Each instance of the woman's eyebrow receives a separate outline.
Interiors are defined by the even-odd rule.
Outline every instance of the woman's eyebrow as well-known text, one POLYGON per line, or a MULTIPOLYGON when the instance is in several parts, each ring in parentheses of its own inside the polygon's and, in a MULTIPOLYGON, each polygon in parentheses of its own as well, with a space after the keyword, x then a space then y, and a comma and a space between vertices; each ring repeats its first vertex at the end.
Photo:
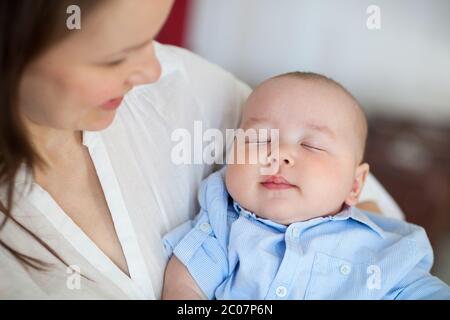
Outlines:
POLYGON ((115 56, 119 54, 128 53, 128 52, 137 50, 147 45, 154 40, 153 39, 153 38, 150 39, 136 45, 131 46, 119 51, 108 55, 109 56, 115 56))
POLYGON ((151 39, 141 43, 124 49, 118 52, 110 54, 104 57, 106 58, 111 58, 116 57, 119 55, 140 49, 141 48, 153 41, 153 38, 151 38, 151 39))
POLYGON ((123 50, 121 51, 124 53, 131 51, 133 51, 141 48, 148 44, 152 41, 153 41, 153 36, 152 38, 141 43, 130 47, 126 48, 123 50))

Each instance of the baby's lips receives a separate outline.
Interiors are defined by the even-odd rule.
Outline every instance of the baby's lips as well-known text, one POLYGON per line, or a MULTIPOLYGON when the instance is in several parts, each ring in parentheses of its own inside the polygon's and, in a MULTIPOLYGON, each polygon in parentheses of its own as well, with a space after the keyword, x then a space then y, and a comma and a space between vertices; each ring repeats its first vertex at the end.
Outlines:
POLYGON ((280 175, 271 175, 273 176, 269 176, 263 183, 268 183, 283 184, 287 184, 291 185, 291 183, 285 179, 285 178, 280 175))

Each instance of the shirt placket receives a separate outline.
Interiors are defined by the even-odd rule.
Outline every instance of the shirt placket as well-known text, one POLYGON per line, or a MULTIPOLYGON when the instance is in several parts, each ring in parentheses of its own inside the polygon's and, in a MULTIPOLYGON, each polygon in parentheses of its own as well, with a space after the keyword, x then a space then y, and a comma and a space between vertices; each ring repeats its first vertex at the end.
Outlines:
MULTIPOLYGON (((278 271, 270 286, 265 299, 272 300, 286 300, 290 295, 290 291, 292 284, 296 279, 300 264, 302 261, 304 256, 302 248, 300 244, 300 238, 301 230, 299 226, 292 225, 287 228, 285 235, 286 250, 278 271)), ((299 284, 295 282, 297 286, 299 284)))

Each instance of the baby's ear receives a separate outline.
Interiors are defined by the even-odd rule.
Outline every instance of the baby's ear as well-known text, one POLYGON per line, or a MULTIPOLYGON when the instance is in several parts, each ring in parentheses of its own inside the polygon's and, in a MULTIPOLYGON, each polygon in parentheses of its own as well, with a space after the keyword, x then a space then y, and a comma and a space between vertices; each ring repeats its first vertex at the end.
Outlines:
POLYGON ((351 191, 345 200, 345 203, 349 206, 353 206, 357 204, 363 187, 367 176, 369 172, 369 165, 366 163, 362 163, 356 168, 355 175, 351 191))

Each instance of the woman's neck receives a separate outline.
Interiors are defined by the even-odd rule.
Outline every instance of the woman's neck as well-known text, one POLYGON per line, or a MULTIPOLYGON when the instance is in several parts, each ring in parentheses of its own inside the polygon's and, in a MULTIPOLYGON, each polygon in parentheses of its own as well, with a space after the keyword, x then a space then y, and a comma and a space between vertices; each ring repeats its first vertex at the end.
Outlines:
POLYGON ((24 123, 29 135, 30 140, 35 150, 45 163, 50 167, 56 166, 62 162, 65 162, 73 157, 74 153, 80 150, 82 146, 82 133, 81 131, 57 129, 37 124, 25 118, 24 123))

